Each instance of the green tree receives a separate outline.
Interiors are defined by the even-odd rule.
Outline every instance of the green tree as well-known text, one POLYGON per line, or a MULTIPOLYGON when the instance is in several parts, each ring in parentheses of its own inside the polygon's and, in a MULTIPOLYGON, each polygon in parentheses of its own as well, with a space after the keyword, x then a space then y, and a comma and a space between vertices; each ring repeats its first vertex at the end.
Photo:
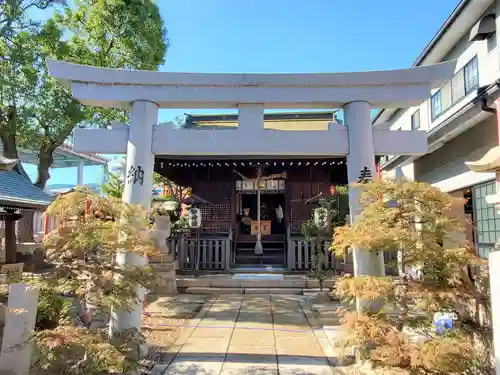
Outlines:
POLYGON ((357 277, 344 277, 336 285, 337 294, 347 302, 360 301, 381 301, 380 308, 373 311, 346 312, 343 322, 346 333, 345 345, 359 348, 358 353, 361 358, 370 359, 378 365, 405 370, 408 374, 488 374, 489 353, 479 352, 473 340, 480 337, 487 348, 489 340, 486 327, 479 324, 480 320, 471 314, 471 302, 482 306, 475 311, 489 311, 488 293, 484 287, 487 273, 479 271, 475 276, 475 283, 468 274, 469 267, 483 264, 465 238, 465 219, 463 213, 463 201, 456 199, 425 183, 400 181, 396 182, 373 182, 362 186, 362 200, 365 205, 361 215, 354 224, 336 228, 331 246, 340 257, 353 247, 368 251, 400 251, 403 267, 420 270, 418 276, 403 275, 399 278, 361 276, 357 277), (434 322, 434 313, 447 312, 455 315, 457 319, 452 330, 441 335, 436 333, 434 322))
POLYGON ((29 123, 34 111, 33 103, 36 99, 36 86, 41 62, 38 57, 36 36, 40 29, 40 22, 28 16, 29 12, 35 10, 44 10, 62 2, 61 0, 8 0, 0 2, 0 139, 3 145, 3 156, 14 159, 19 159, 18 147, 22 147, 25 139, 30 138, 28 129, 36 132, 36 129, 30 129, 29 123))
POLYGON ((119 174, 114 173, 110 173, 108 182, 103 186, 103 189, 105 193, 106 194, 110 197, 121 198, 123 194, 124 190, 124 182, 122 178, 119 174))
MULTIPOLYGON (((30 148, 30 140, 39 138, 39 129, 33 126, 33 116, 36 112, 37 88, 39 73, 43 63, 39 56, 39 46, 37 40, 37 36, 41 28, 41 22, 28 16, 30 12, 39 11, 44 11, 51 7, 62 3, 62 0, 6 0, 0 2, 0 139, 2 143, 4 156, 11 159, 19 159, 19 148, 30 148)), ((32 241, 33 237, 32 229, 33 212, 26 211, 21 220, 19 240, 23 242, 32 241)), ((18 164, 21 172, 25 173, 22 164, 18 164)))
MULTIPOLYGON (((6 63, 6 71, 14 75, 19 71, 25 75, 27 83, 22 85, 11 83, 9 87, 13 93, 9 96, 19 98, 11 110, 11 125, 0 130, 5 148, 10 150, 24 147, 36 151, 39 157, 37 185, 43 187, 50 177, 49 168, 53 162, 53 152, 70 137, 75 127, 106 127, 112 120, 119 119, 126 121, 128 111, 122 110, 84 107, 74 100, 66 89, 55 82, 48 74, 45 62, 46 57, 89 65, 118 68, 156 70, 163 63, 168 42, 159 11, 153 0, 76 0, 69 6, 65 5, 54 9, 54 16, 41 25, 35 23, 28 32, 20 32, 16 29, 12 29, 13 38, 21 39, 23 44, 12 52, 15 56, 22 50, 22 55, 15 61, 6 63)), ((49 5, 60 4, 55 1, 49 5)), ((29 17, 24 12, 23 17, 29 17)))

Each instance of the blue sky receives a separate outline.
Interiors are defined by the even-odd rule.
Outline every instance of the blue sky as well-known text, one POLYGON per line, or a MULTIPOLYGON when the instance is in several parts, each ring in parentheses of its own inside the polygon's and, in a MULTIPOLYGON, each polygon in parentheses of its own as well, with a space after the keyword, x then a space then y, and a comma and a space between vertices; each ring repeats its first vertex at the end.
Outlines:
MULTIPOLYGON (((175 72, 285 73, 304 72, 342 72, 402 68, 409 67, 431 39, 457 4, 459 0, 428 0, 412 1, 390 0, 363 0, 351 1, 315 0, 308 1, 272 0, 235 1, 231 0, 157 0, 168 32, 171 45, 167 53, 165 65, 159 70, 175 72)), ((50 183, 76 183, 76 169, 53 170, 50 183)), ((215 111, 179 109, 177 110, 160 110, 159 122, 167 121, 185 113, 211 113, 215 111)), ((99 170, 93 167, 85 169, 85 183, 100 181, 99 170)), ((214 112, 226 112, 222 109, 214 112)), ((29 167, 30 175, 34 171, 29 167)))

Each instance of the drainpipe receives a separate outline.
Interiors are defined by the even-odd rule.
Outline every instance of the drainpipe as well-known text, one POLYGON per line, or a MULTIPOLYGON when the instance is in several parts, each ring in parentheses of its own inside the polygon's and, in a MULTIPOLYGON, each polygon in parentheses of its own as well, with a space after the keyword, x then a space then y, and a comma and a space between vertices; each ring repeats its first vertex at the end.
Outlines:
POLYGON ((490 113, 497 114, 498 100, 494 103, 495 107, 494 108, 490 108, 488 104, 488 91, 494 87, 494 86, 499 87, 500 87, 500 79, 497 79, 491 84, 484 86, 481 87, 477 89, 477 99, 480 104, 480 109, 483 111, 490 113))
POLYGON ((497 111, 496 107, 494 108, 490 108, 487 102, 487 98, 486 97, 482 97, 484 98, 481 98, 481 107, 480 105, 481 110, 487 112, 495 114, 497 113, 497 111))

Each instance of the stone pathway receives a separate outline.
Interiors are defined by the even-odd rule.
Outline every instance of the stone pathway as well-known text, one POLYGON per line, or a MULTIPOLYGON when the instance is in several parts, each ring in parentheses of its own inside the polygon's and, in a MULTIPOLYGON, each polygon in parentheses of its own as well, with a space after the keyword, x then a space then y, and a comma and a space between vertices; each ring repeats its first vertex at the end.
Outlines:
POLYGON ((169 364, 157 365, 151 374, 158 375, 182 375, 193 374, 206 375, 210 374, 225 375, 235 374, 270 375, 274 374, 287 375, 329 375, 336 374, 331 367, 335 360, 332 345, 321 329, 312 329, 309 323, 313 318, 308 309, 302 309, 302 298, 298 296, 281 296, 221 295, 206 305, 199 314, 197 319, 192 320, 189 327, 184 329, 174 345, 169 349, 171 357, 169 364))

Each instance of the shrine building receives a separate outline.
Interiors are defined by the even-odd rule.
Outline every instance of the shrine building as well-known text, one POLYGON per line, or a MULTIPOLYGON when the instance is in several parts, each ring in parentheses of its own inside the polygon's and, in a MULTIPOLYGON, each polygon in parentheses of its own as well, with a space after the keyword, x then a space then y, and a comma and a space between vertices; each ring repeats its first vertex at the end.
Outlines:
MULTIPOLYGON (((237 156, 211 157, 207 155, 203 157, 158 155, 155 159, 155 170, 178 185, 191 188, 195 198, 194 203, 201 211, 202 217, 199 238, 212 253, 216 251, 213 244, 219 239, 230 239, 231 254, 230 265, 231 269, 265 266, 284 267, 293 270, 303 271, 312 268, 311 249, 301 232, 301 225, 311 219, 319 199, 328 197, 336 193, 336 187, 347 185, 346 157, 317 157, 304 155, 272 156, 237 156), (259 169, 264 177, 270 175, 271 179, 260 181, 261 226, 264 254, 254 254, 257 228, 257 194, 256 178, 259 169)), ((273 129, 279 131, 327 131, 330 123, 341 125, 337 117, 338 111, 316 111, 309 112, 275 113, 264 114, 264 129, 273 129)), ((238 115, 187 115, 185 129, 223 131, 238 127, 238 115)), ((329 251, 326 242, 322 244, 324 255, 324 267, 340 271, 352 270, 351 262, 338 261, 329 251)), ((348 212, 348 203, 345 199, 340 201, 336 221, 343 223, 348 212)), ((184 242, 192 246, 185 251, 192 252, 196 246, 196 229, 187 234, 183 231, 184 242)), ((210 267, 209 255, 215 261, 215 254, 206 254, 206 259, 201 259, 201 268, 211 269, 220 267, 210 267)), ((188 269, 195 266, 184 259, 182 269, 188 269)), ((187 254, 190 261, 196 256, 187 254)))

